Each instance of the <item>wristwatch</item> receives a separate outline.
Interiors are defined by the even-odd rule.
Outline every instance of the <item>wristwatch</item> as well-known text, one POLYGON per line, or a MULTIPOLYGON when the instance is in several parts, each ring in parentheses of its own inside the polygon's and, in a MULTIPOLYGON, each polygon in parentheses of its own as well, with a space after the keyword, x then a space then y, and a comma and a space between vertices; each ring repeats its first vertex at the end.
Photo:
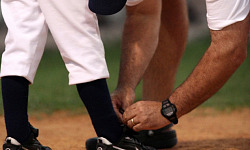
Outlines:
POLYGON ((161 114, 171 122, 175 124, 179 123, 178 122, 178 119, 176 115, 177 111, 176 106, 169 101, 169 99, 165 99, 167 100, 162 101, 162 105, 161 114))

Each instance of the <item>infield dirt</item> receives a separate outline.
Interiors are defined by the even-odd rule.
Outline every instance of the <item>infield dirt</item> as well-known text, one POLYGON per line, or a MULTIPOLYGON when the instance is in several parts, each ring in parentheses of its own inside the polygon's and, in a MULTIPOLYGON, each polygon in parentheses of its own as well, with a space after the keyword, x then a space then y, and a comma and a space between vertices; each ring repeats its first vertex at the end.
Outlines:
MULTIPOLYGON (((174 127, 177 132, 178 140, 178 144, 169 150, 240 150, 250 150, 250 109, 246 109, 230 111, 218 111, 211 109, 202 109, 200 108, 183 117, 179 120, 179 124, 174 127)), ((96 136, 89 117, 88 115, 72 115, 71 113, 63 112, 57 112, 51 115, 38 115, 30 116, 30 122, 36 127, 40 129, 39 141, 45 145, 49 145, 54 150, 85 150, 85 141, 89 138, 96 136)), ((1 149, 6 134, 3 116, 0 116, 0 143, 1 149)))

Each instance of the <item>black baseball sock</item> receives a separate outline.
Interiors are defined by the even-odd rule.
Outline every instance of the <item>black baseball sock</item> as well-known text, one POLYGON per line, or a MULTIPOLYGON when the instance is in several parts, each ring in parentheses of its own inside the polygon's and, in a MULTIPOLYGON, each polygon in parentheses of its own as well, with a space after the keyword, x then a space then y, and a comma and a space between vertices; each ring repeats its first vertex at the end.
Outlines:
POLYGON ((21 143, 22 143, 26 140, 30 133, 30 129, 28 119, 27 111, 28 103, 28 99, 29 81, 22 77, 14 76, 5 76, 7 77, 2 77, 1 86, 2 84, 2 94, 4 109, 4 113, 7 132, 7 136, 10 137, 14 138, 21 143))
POLYGON ((114 111, 109 93, 106 81, 106 79, 102 79, 94 81, 77 85, 77 89, 80 96, 87 109, 92 121, 94 127, 98 137, 103 137, 107 138, 110 142, 115 142, 120 139, 122 132, 122 128, 121 124, 114 111))

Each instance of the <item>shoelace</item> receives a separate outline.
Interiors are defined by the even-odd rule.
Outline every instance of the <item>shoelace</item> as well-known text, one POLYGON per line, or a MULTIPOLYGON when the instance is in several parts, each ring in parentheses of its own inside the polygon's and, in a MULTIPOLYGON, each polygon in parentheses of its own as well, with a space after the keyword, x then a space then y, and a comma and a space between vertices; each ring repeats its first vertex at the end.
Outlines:
POLYGON ((137 139, 138 138, 128 136, 124 138, 131 141, 131 142, 140 146, 144 149, 146 149, 144 150, 151 149, 147 146, 146 146, 137 139))

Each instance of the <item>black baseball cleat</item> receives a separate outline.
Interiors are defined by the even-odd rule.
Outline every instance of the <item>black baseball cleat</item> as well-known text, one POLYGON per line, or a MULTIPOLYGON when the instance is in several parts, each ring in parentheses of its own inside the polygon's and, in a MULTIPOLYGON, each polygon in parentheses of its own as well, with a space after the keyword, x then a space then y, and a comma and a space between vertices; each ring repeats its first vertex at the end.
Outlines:
POLYGON ((18 141, 11 137, 7 137, 3 145, 3 150, 50 150, 52 149, 46 146, 43 146, 37 139, 39 132, 40 131, 32 126, 31 127, 31 133, 27 140, 23 143, 22 144, 18 142, 18 141))
POLYGON ((155 148, 148 146, 146 146, 141 143, 136 139, 128 136, 124 136, 126 137, 122 137, 118 143, 114 144, 113 144, 110 142, 105 138, 101 137, 97 138, 97 142, 96 149, 99 150, 156 150, 155 148))
MULTIPOLYGON (((151 146, 158 149, 163 149, 170 148, 176 145, 177 143, 177 138, 176 131, 171 129, 171 128, 173 125, 171 124, 163 128, 156 130, 147 130, 135 133, 132 135, 142 143, 146 144, 147 146, 151 146)), ((99 138, 95 137, 87 140, 85 144, 86 144, 86 149, 89 150, 96 150, 97 140, 99 138)))
POLYGON ((155 148, 148 146, 146 146, 143 144, 132 135, 133 133, 134 135, 134 131, 126 127, 125 128, 124 132, 121 138, 118 142, 114 143, 112 143, 106 139, 107 138, 101 137, 97 138, 96 149, 99 150, 156 150, 155 148))
POLYGON ((3 145, 3 150, 23 150, 22 147, 22 146, 18 141, 13 138, 9 137, 7 137, 3 145))
POLYGON ((157 130, 148 130, 139 132, 139 134, 135 135, 133 135, 143 143, 147 143, 148 146, 152 146, 158 149, 163 149, 170 148, 174 147, 177 143, 177 135, 175 130, 174 130, 170 128, 174 125, 172 124, 171 124, 167 126, 157 130))

